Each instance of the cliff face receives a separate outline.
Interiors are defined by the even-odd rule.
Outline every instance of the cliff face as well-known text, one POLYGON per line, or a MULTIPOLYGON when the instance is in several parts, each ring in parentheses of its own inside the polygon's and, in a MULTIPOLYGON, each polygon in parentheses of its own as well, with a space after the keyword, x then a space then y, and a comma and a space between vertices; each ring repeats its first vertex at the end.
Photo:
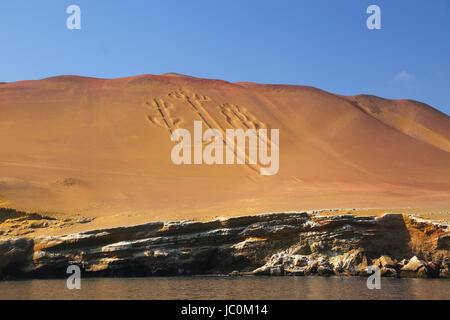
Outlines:
POLYGON ((380 217, 360 217, 349 215, 323 216, 306 212, 302 213, 278 213, 222 219, 205 222, 182 221, 166 223, 155 222, 142 225, 97 230, 62 236, 43 236, 28 238, 12 238, 0 240, 0 278, 18 278, 65 277, 67 267, 75 263, 83 269, 83 276, 142 276, 165 275, 221 274, 233 271, 232 275, 246 274, 265 275, 306 275, 313 274, 364 275, 368 265, 379 265, 384 276, 448 277, 450 260, 450 231, 449 226, 398 214, 386 214, 380 217))

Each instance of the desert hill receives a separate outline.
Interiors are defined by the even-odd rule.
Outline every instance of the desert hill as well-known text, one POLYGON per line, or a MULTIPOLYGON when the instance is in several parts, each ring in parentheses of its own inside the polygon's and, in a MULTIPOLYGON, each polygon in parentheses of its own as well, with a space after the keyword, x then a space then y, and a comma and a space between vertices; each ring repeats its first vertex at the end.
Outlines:
POLYGON ((147 75, 116 79, 101 79, 73 76, 63 76, 34 81, 0 84, 0 206, 28 211, 110 218, 118 225, 124 216, 137 221, 204 217, 317 208, 450 206, 450 117, 422 103, 406 100, 390 100, 364 95, 347 97, 304 86, 252 84, 202 79, 172 73, 159 76, 147 75), (279 172, 275 175, 264 177, 247 165, 175 165, 169 156, 175 144, 170 138, 172 131, 182 127, 193 133, 193 121, 202 121, 205 128, 279 129, 279 172))

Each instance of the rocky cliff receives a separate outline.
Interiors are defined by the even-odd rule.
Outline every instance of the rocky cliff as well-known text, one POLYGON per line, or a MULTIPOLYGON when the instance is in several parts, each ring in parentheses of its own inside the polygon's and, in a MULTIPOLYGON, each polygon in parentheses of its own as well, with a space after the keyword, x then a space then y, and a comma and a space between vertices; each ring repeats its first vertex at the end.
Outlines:
POLYGON ((367 266, 378 265, 383 276, 449 277, 450 253, 450 229, 448 224, 434 222, 400 214, 386 214, 380 217, 365 217, 350 215, 323 216, 317 213, 278 213, 220 219, 207 222, 181 221, 165 223, 158 222, 139 225, 97 230, 61 236, 42 236, 0 239, 0 278, 23 278, 66 277, 66 270, 69 265, 77 264, 82 268, 83 276, 139 276, 207 274, 302 275, 365 275, 367 266))

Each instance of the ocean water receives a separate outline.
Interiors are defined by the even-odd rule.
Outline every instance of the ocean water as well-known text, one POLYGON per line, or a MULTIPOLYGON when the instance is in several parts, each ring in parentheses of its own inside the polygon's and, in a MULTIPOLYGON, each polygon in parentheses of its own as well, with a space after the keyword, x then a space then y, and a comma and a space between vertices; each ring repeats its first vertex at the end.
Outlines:
POLYGON ((81 290, 68 290, 66 284, 66 280, 41 280, 7 281, 0 282, 0 299, 63 299, 67 300, 78 299, 214 299, 274 299, 278 300, 341 299, 450 299, 450 279, 403 279, 381 278, 381 289, 369 290, 366 284, 367 279, 360 277, 326 277, 310 276, 308 277, 161 277, 139 278, 95 278, 81 279, 81 290))

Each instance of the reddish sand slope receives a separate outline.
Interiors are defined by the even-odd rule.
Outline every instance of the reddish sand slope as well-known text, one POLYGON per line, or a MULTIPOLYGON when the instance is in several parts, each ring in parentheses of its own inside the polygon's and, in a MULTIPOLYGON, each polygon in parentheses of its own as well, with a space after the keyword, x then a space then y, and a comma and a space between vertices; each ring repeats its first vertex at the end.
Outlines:
POLYGON ((109 80, 69 76, 56 77, 37 81, 24 81, 0 85, 0 205, 29 211, 52 212, 90 216, 124 216, 137 215, 151 220, 244 214, 258 212, 338 207, 450 206, 450 120, 448 116, 422 103, 404 100, 388 100, 370 96, 343 97, 305 86, 269 85, 234 83, 168 74, 160 76, 149 75, 109 80), (280 130, 280 166, 278 174, 264 177, 245 165, 173 165, 170 156, 175 143, 170 140, 170 132, 178 128, 185 128, 192 132, 194 120, 202 120, 204 128, 271 128, 280 130))

